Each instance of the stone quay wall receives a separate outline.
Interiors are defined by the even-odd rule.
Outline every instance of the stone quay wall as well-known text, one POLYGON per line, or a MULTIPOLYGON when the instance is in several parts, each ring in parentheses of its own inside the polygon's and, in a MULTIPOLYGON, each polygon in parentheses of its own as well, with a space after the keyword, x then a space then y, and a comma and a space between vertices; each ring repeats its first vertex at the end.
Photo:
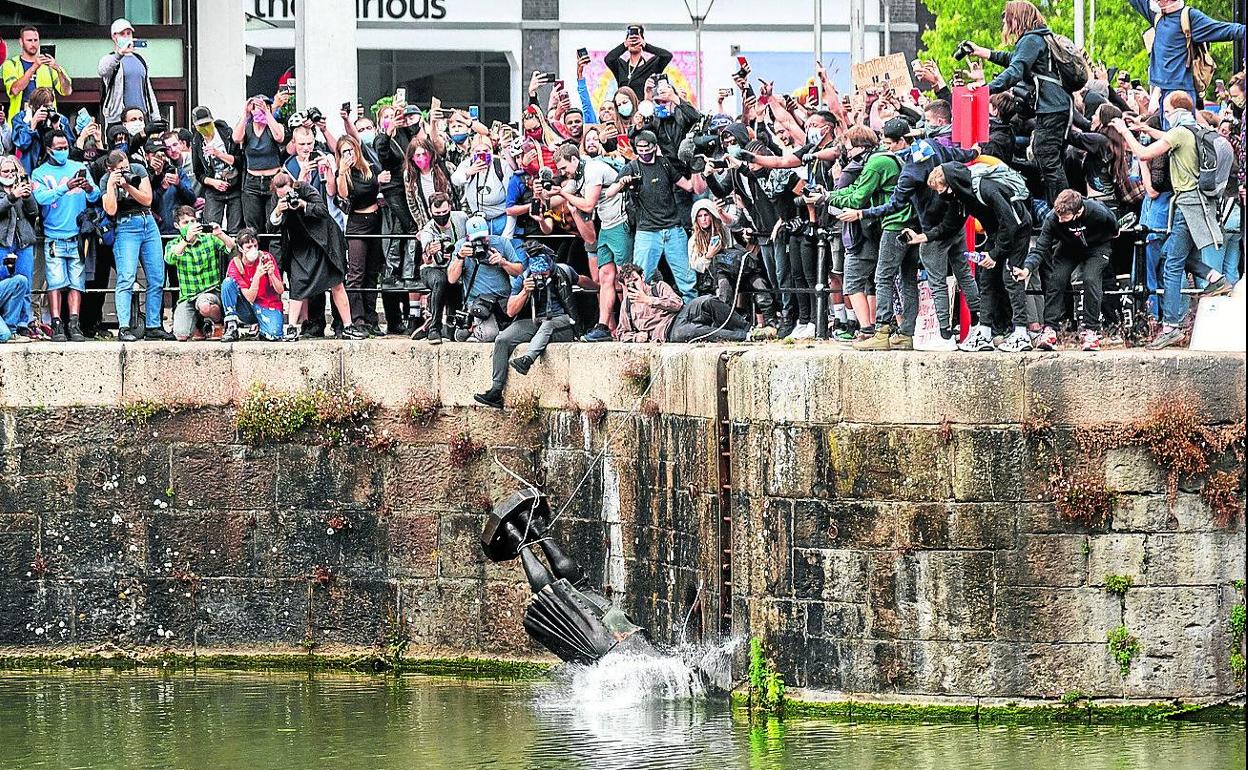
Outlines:
POLYGON ((471 398, 488 384, 490 346, 375 340, 356 343, 0 346, 0 653, 57 654, 110 644, 144 650, 395 650, 414 655, 541 658, 520 625, 528 591, 517 564, 486 563, 477 541, 488 505, 526 481, 544 489, 562 514, 553 528, 570 552, 661 643, 709 639, 724 625, 736 636, 756 635, 787 682, 813 697, 874 696, 890 699, 1052 699, 1066 695, 1210 701, 1242 692, 1229 616, 1244 595, 1243 461, 1233 448, 1211 454, 1212 468, 1170 481, 1147 447, 1118 440, 1087 449, 1085 428, 1139 424, 1159 402, 1189 404, 1223 435, 1244 419, 1244 355, 1115 351, 1096 354, 859 354, 829 345, 701 346, 553 345, 528 377, 513 376, 505 413, 477 407, 471 398), (352 387, 371 400, 372 445, 327 445, 306 432, 295 440, 248 444, 235 425, 239 405, 256 382, 277 390, 352 387), (1055 467, 1077 478, 1070 500, 1100 502, 1104 516, 1060 516, 1054 492, 1055 467), (1216 514, 1202 488, 1215 471, 1233 479, 1234 515, 1216 514), (1124 670, 1106 645, 1113 628, 1137 640, 1124 670), (412 398, 437 400, 438 414, 428 425, 411 418, 412 398))

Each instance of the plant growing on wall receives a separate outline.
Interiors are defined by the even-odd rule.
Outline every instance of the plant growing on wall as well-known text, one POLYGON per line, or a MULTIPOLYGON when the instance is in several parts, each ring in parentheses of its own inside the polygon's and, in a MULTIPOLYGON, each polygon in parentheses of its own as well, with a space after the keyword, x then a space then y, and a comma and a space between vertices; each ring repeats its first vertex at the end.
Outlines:
POLYGON ((650 388, 652 375, 649 361, 645 359, 633 359, 621 370, 621 376, 637 394, 643 394, 650 388))
POLYGON ((540 397, 536 391, 527 391, 514 396, 509 405, 511 410, 513 420, 520 425, 529 425, 536 421, 541 416, 540 397))
POLYGON ((388 450, 394 442, 387 431, 375 431, 371 422, 377 410, 377 404, 355 388, 319 388, 302 391, 284 391, 271 388, 263 383, 256 383, 249 390, 237 409, 235 424, 244 441, 252 445, 288 441, 306 432, 311 432, 320 443, 330 446, 349 444, 368 447, 380 451, 388 450))
POLYGON ((1120 596, 1124 596, 1128 590, 1133 584, 1133 576, 1128 574, 1121 575, 1107 574, 1104 579, 1106 592, 1120 596))
POLYGON ((1119 666, 1121 675, 1125 677, 1129 674, 1131 663, 1140 653, 1141 646, 1136 636, 1131 633, 1125 626, 1120 625, 1110 631, 1107 637, 1107 646, 1110 653, 1119 666))
POLYGON ((412 395, 405 407, 404 414, 410 423, 423 427, 428 427, 437 418, 442 405, 438 397, 434 395, 417 393, 412 395))
POLYGON ((1231 653, 1229 661, 1230 666, 1237 681, 1242 681, 1245 673, 1245 658, 1243 652, 1243 644, 1245 639, 1246 625, 1246 617, 1248 613, 1245 608, 1245 604, 1242 600, 1243 581, 1236 581, 1236 587, 1241 593, 1241 602, 1232 607, 1229 617, 1229 626, 1231 633, 1231 653))
POLYGON ((783 713, 785 698, 785 687, 783 676, 771 669, 764 656, 761 642, 756 636, 750 639, 749 659, 749 695, 748 704, 751 711, 758 710, 779 715, 783 713))

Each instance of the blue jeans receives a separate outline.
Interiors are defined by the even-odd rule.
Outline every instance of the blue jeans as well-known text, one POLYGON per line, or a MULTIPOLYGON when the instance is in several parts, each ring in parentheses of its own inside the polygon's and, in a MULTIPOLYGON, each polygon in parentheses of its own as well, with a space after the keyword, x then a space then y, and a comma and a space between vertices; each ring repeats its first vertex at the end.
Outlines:
POLYGON ((1198 279, 1206 279, 1211 271, 1210 265, 1221 257, 1213 244, 1200 249, 1196 248, 1181 208, 1175 204, 1171 233, 1162 250, 1162 279, 1164 294, 1162 301, 1162 320, 1167 325, 1179 325, 1186 311, 1186 301, 1182 294, 1185 272, 1191 272, 1198 279))
POLYGON ((1212 267, 1223 275, 1229 283, 1234 284, 1238 282, 1240 275, 1241 250, 1242 238, 1242 209, 1238 203, 1233 206, 1224 226, 1225 240, 1220 259, 1216 260, 1212 267))
MULTIPOLYGON (((1160 300, 1156 292, 1161 286, 1161 274, 1162 254, 1166 236, 1161 234, 1148 234, 1146 237, 1144 282, 1149 294, 1148 304, 1149 310, 1155 317, 1160 317, 1160 300)), ((1173 192, 1163 192, 1155 199, 1145 197, 1141 207, 1140 222, 1153 229, 1164 230, 1169 227, 1169 208, 1173 192)))
POLYGON ((128 216, 117 223, 114 250, 116 272, 115 305, 120 330, 130 329, 131 323, 131 299, 140 261, 143 267, 146 285, 144 311, 145 325, 149 328, 161 327, 162 294, 165 274, 165 265, 159 230, 155 220, 150 214, 128 216))
POLYGON ((10 249, 0 246, 0 255, 14 254, 16 258, 15 268, 12 274, 21 276, 26 279, 27 289, 24 300, 23 310, 19 322, 21 326, 27 326, 33 319, 30 288, 34 286, 34 246, 32 245, 19 249, 10 249))
POLYGON ((27 326, 29 321, 30 305, 30 283, 23 275, 18 274, 11 277, 0 280, 0 343, 8 341, 13 335, 15 329, 27 326))
POLYGON ((696 297, 694 272, 689 264, 688 253, 688 237, 683 228, 678 226, 658 231, 638 231, 635 236, 634 245, 634 263, 638 265, 647 281, 657 269, 660 256, 664 256, 677 285, 677 289, 685 301, 690 301, 696 297))
POLYGON ((240 288, 235 280, 227 277, 222 283, 220 295, 224 312, 224 321, 227 323, 231 321, 247 324, 258 324, 262 336, 271 340, 281 340, 284 330, 284 316, 281 310, 263 307, 249 302, 242 294, 240 288))

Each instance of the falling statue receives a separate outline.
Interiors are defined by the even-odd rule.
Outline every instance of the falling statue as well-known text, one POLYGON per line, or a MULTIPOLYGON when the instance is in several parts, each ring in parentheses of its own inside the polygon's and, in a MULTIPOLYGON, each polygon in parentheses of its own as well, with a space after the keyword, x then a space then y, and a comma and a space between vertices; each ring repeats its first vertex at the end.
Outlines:
POLYGON ((588 587, 582 570, 551 537, 548 531, 550 510, 546 497, 535 490, 522 490, 512 494, 495 506, 485 525, 481 538, 484 553, 493 562, 504 562, 519 558, 533 594, 525 609, 524 627, 531 637, 563 661, 593 664, 614 650, 655 655, 659 654, 646 638, 645 629, 632 622, 627 615, 598 592, 588 587), (545 565, 536 553, 539 549, 545 558, 545 565))

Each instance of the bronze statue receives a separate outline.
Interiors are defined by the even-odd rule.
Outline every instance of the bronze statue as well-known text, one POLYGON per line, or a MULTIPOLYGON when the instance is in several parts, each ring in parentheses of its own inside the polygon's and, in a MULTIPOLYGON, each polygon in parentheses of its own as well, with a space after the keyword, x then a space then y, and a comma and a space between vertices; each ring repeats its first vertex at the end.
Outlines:
POLYGON ((658 655, 645 634, 645 629, 632 622, 627 615, 598 592, 587 586, 583 571, 548 534, 550 507, 545 496, 534 490, 523 490, 514 493, 496 505, 487 521, 481 537, 483 551, 494 563, 520 559, 533 595, 525 609, 524 626, 530 637, 564 661, 591 664, 615 650, 658 655), (545 558, 546 564, 537 555, 539 548, 545 558))

